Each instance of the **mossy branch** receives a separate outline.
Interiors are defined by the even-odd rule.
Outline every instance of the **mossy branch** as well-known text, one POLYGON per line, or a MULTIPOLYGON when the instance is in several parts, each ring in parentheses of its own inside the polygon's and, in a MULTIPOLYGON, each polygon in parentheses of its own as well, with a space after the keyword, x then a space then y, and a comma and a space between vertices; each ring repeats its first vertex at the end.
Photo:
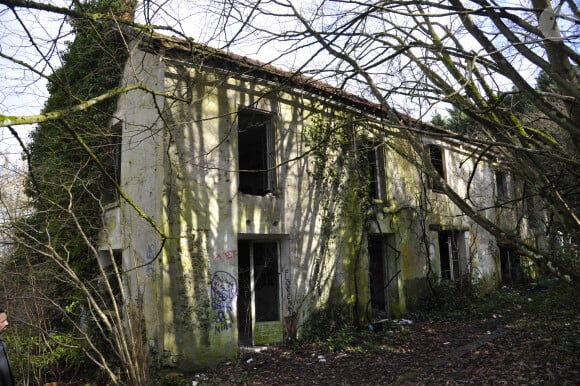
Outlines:
POLYGON ((143 88, 140 84, 135 84, 124 87, 120 87, 109 90, 105 93, 78 104, 70 108, 58 110, 40 114, 27 116, 9 116, 0 114, 0 127, 5 127, 10 125, 15 126, 20 125, 40 123, 50 121, 64 119, 66 116, 77 112, 84 111, 97 104, 121 94, 137 89, 141 89, 143 88))

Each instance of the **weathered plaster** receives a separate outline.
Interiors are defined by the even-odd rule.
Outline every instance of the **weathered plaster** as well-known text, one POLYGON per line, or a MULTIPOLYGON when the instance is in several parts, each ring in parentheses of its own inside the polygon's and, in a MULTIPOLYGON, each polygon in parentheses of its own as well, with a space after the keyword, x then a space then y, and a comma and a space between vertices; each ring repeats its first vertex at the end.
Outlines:
MULTIPOLYGON (((238 340, 238 240, 266 240, 279 242, 280 321, 264 323, 254 334, 254 343, 279 342, 300 332, 312 314, 327 309, 346 310, 356 323, 370 318, 368 306, 370 294, 368 234, 388 235, 392 246, 388 269, 398 273, 389 287, 391 315, 398 317, 418 305, 440 279, 438 231, 461 233, 464 269, 489 289, 497 282, 498 253, 495 239, 472 223, 443 195, 424 188, 424 176, 410 147, 394 135, 383 138, 380 126, 363 126, 343 133, 333 132, 341 146, 323 148, 321 153, 309 153, 312 130, 325 130, 354 112, 332 100, 297 89, 281 89, 274 83, 220 69, 189 65, 158 55, 134 51, 124 74, 127 84, 139 82, 160 93, 156 96, 138 89, 120 98, 118 117, 123 121, 122 188, 158 225, 169 238, 164 239, 133 209, 122 201, 117 212, 109 212, 102 242, 123 250, 124 265, 131 269, 127 284, 133 294, 142 296, 147 336, 153 352, 162 365, 191 370, 236 357, 238 340), (238 192, 237 112, 246 106, 273 114, 277 188, 273 193, 259 197, 238 192), (386 197, 372 204, 361 195, 358 171, 345 154, 360 136, 385 143, 385 165, 386 197), (159 96, 165 92, 176 98, 159 96)), ((490 219, 504 220, 504 215, 489 209, 494 203, 493 170, 485 161, 475 165, 468 149, 438 142, 444 148, 447 178, 452 187, 478 205, 490 219)))

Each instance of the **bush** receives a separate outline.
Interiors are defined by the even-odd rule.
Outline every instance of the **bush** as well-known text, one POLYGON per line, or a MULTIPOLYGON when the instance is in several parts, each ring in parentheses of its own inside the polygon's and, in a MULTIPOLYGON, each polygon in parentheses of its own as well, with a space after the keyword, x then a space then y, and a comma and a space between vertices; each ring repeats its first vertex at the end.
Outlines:
POLYGON ((83 348, 79 345, 79 341, 69 336, 56 333, 40 333, 33 335, 10 334, 7 338, 7 343, 10 350, 10 358, 16 379, 26 384, 26 380, 33 384, 43 384, 52 381, 70 378, 82 371, 86 370, 86 362, 83 348))

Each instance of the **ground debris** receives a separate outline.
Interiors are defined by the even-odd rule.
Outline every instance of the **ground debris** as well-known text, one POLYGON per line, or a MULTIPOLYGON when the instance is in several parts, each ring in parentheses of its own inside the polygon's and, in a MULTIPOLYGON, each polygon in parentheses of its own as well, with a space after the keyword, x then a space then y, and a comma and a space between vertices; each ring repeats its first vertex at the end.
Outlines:
POLYGON ((487 301, 499 304, 481 304, 472 314, 428 315, 405 324, 404 330, 388 329, 372 332, 365 328, 353 338, 350 346, 339 353, 326 349, 323 344, 304 344, 288 347, 272 347, 264 351, 240 358, 237 365, 233 364, 203 371, 204 377, 192 379, 198 385, 462 385, 470 384, 485 385, 577 385, 580 378, 580 318, 578 314, 580 303, 577 292, 560 293, 558 288, 542 291, 528 291, 521 289, 503 288, 504 296, 509 296, 509 307, 492 296, 487 301))

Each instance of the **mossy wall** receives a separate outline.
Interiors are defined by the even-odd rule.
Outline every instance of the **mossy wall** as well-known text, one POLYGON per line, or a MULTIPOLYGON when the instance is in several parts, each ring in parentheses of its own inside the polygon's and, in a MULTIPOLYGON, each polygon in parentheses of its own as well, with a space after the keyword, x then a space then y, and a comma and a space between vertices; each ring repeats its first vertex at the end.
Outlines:
MULTIPOLYGON (((429 228, 433 225, 450 229, 468 229, 472 234, 473 266, 482 272, 483 282, 489 277, 490 236, 475 228, 446 198, 425 189, 420 170, 404 141, 385 136, 379 124, 351 116, 337 102, 303 94, 299 90, 285 91, 273 84, 214 69, 205 71, 187 67, 149 55, 140 54, 133 62, 143 65, 141 78, 149 79, 151 88, 167 91, 177 98, 156 98, 142 92, 130 93, 124 101, 127 130, 123 173, 127 190, 159 223, 169 238, 162 239, 126 205, 121 208, 126 228, 126 254, 137 268, 132 275, 132 285, 144 292, 149 341, 162 365, 191 370, 235 358, 238 344, 237 298, 239 289, 238 240, 269 240, 279 243, 280 321, 265 324, 254 332, 254 343, 277 341, 294 334, 281 322, 291 320, 299 334, 307 330, 320 314, 327 320, 362 324, 369 319, 370 280, 367 238, 370 234, 390 235, 392 270, 398 274, 393 278, 392 315, 399 317, 418 305, 439 275, 436 232, 429 228), (242 106, 271 113, 276 134, 274 140, 278 189, 268 197, 238 193, 237 136, 237 112, 242 106), (386 196, 378 203, 370 199, 368 189, 368 166, 361 155, 361 142, 383 140, 387 148, 385 163, 386 196)), ((470 174, 468 170, 456 170, 451 166, 458 161, 450 156, 448 169, 458 181, 470 174)), ((487 175, 484 171, 476 182, 486 181, 487 175)), ((475 198, 485 204, 484 191, 475 198)))

